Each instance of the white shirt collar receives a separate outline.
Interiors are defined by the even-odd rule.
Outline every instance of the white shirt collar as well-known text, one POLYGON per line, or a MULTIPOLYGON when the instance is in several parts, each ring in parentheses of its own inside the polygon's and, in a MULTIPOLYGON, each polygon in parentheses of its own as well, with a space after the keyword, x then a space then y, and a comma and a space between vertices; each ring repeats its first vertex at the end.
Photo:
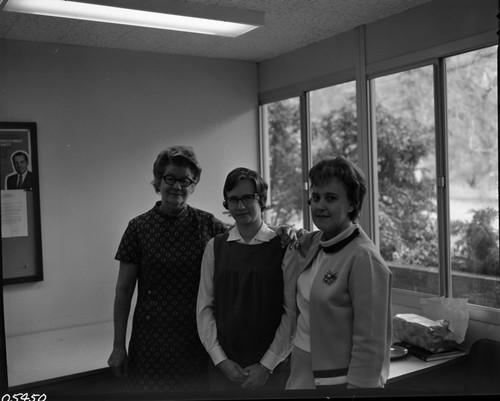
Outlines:
MULTIPOLYGON (((273 230, 272 230, 263 222, 259 230, 254 237, 248 244, 253 244, 265 242, 268 242, 277 235, 273 230)), ((227 241, 236 241, 240 243, 246 243, 239 232, 236 224, 229 232, 227 241)))

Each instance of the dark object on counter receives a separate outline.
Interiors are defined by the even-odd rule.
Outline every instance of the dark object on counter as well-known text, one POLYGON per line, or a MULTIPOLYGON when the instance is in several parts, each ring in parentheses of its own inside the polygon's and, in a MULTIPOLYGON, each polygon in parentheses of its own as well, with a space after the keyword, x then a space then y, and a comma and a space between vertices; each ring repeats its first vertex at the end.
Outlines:
POLYGON ((409 354, 415 356, 420 359, 426 361, 434 361, 438 360, 449 359, 460 356, 463 356, 467 354, 466 352, 460 349, 456 348, 445 351, 437 352, 432 352, 418 346, 402 342, 401 343, 397 343, 397 345, 407 348, 409 354))
POLYGON ((404 357, 408 354, 408 349, 401 343, 397 344, 393 344, 391 347, 391 355, 390 357, 391 361, 394 360, 400 359, 404 357))

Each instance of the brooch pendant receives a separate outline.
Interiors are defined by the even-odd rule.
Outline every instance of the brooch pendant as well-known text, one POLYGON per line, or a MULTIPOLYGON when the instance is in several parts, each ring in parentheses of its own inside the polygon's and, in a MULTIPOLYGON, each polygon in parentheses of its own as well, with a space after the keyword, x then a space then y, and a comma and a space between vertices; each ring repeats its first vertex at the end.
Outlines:
POLYGON ((324 276, 322 281, 328 285, 331 285, 337 278, 337 273, 331 270, 329 270, 324 276))

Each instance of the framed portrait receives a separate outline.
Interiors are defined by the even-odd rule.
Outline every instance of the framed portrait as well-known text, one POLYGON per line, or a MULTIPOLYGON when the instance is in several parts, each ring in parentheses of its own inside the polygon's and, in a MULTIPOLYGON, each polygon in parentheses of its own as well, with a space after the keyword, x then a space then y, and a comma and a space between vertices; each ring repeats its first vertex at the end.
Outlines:
POLYGON ((1 206, 2 267, 2 280, 4 285, 38 281, 43 281, 39 184, 37 149, 37 127, 35 122, 0 122, 0 172, 1 206))

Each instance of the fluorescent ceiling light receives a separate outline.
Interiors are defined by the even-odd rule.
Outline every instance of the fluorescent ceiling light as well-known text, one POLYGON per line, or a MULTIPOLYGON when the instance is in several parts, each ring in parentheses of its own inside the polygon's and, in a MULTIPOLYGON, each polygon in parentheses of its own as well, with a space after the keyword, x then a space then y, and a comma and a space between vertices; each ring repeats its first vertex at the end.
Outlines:
POLYGON ((158 0, 143 1, 117 0, 88 1, 42 0, 8 0, 3 7, 4 11, 77 19, 119 24, 189 32, 204 34, 234 37, 241 35, 263 25, 264 19, 264 14, 247 10, 232 9, 172 1, 158 0), (134 7, 134 3, 140 5, 141 9, 134 7))

